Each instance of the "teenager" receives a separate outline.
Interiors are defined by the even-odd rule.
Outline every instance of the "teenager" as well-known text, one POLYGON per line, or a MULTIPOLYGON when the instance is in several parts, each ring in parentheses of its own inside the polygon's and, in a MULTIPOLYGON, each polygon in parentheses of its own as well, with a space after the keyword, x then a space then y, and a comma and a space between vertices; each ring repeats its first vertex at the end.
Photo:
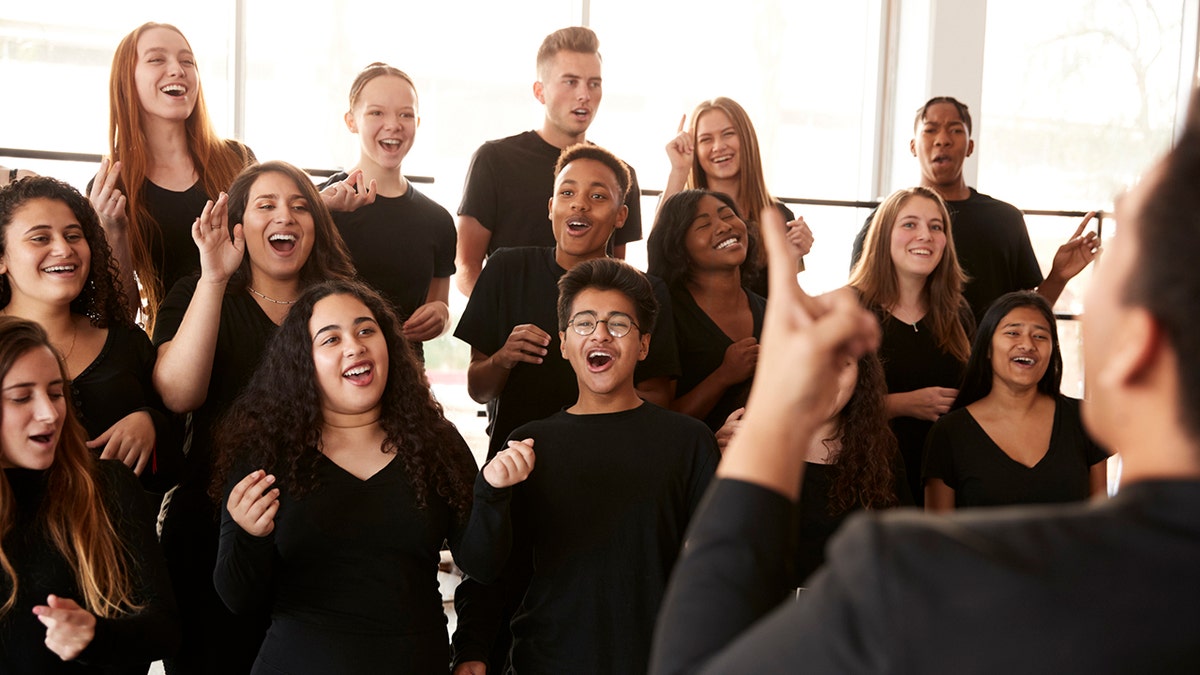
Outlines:
MULTIPOLYGON (((506 247, 553 245, 554 237, 544 218, 544 206, 554 193, 554 169, 561 152, 569 146, 586 142, 586 133, 595 118, 603 94, 598 37, 587 27, 569 27, 553 32, 544 39, 536 58, 537 77, 532 92, 545 111, 541 128, 483 144, 473 156, 467 172, 462 202, 458 209, 457 286, 464 295, 471 296, 484 263, 496 250, 506 247)), ((615 233, 610 250, 615 257, 624 258, 625 245, 642 237, 640 193, 635 172, 629 167, 630 183, 623 200, 627 210, 624 226, 615 233)))
POLYGON ((448 302, 451 276, 454 272, 456 237, 453 219, 445 209, 419 191, 402 173, 401 164, 414 144, 420 122, 417 91, 412 79, 400 69, 378 62, 368 66, 358 74, 350 88, 349 109, 344 116, 346 127, 360 138, 360 160, 348 171, 332 175, 319 189, 341 191, 346 180, 367 184, 373 200, 350 211, 334 209, 332 213, 362 279, 380 291, 397 309, 404 322, 405 336, 421 354, 421 343, 443 335, 450 327, 448 302))
POLYGON ((224 413, 253 374, 271 336, 306 287, 319 281, 352 278, 355 271, 330 215, 310 179, 296 167, 280 162, 270 162, 248 168, 232 183, 229 193, 208 204, 191 229, 201 257, 201 275, 180 280, 165 300, 153 337, 159 353, 153 380, 167 407, 178 413, 190 413, 191 437, 184 477, 168 503, 163 519, 162 540, 183 618, 184 640, 179 656, 167 663, 168 673, 247 673, 258 651, 266 623, 265 616, 234 617, 213 590, 212 575, 216 557, 218 512, 207 491, 213 476, 212 436, 215 421, 224 413))
POLYGON ((495 533, 489 565, 475 564, 484 578, 497 572, 509 555, 536 560, 527 592, 512 622, 513 643, 511 661, 513 672, 576 672, 641 673, 647 669, 653 624, 689 520, 713 473, 718 457, 714 436, 701 422, 642 400, 634 386, 634 370, 649 351, 657 304, 651 284, 644 275, 618 260, 596 259, 578 264, 561 279, 558 308, 560 353, 577 375, 579 396, 575 403, 549 418, 521 426, 510 437, 506 448, 486 465, 476 480, 476 503, 494 510, 495 533))
POLYGON ((179 642, 179 626, 169 582, 153 528, 151 514, 132 470, 117 461, 96 459, 85 445, 85 434, 71 410, 68 373, 45 331, 34 322, 0 315, 0 495, 0 670, 15 675, 145 673, 150 662, 171 654, 179 642))
POLYGON ((289 312, 252 379, 216 432, 220 466, 213 487, 223 495, 221 536, 215 576, 216 587, 225 603, 236 612, 271 610, 271 623, 252 672, 324 673, 377 672, 414 673, 446 672, 449 648, 437 571, 440 550, 445 539, 462 566, 475 555, 462 549, 472 502, 470 490, 477 469, 469 449, 428 389, 423 372, 392 309, 378 294, 358 282, 330 281, 308 288, 289 312))
POLYGON ((1049 303, 1039 294, 1017 291, 1000 297, 984 316, 975 339, 961 389, 950 413, 937 420, 927 438, 924 475, 927 509, 941 511, 965 507, 1081 501, 1095 495, 1106 495, 1108 454, 1091 440, 1081 424, 1080 401, 1061 394, 1062 360, 1055 317, 1049 303))

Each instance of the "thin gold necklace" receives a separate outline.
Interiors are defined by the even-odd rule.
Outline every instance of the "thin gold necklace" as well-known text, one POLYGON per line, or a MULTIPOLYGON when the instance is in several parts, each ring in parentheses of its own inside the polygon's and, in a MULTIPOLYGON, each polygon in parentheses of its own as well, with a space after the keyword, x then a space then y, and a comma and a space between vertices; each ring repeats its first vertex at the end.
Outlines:
POLYGON ((283 301, 272 298, 256 290, 251 287, 247 286, 247 289, 253 294, 269 302, 280 305, 290 305, 295 304, 296 300, 283 301))

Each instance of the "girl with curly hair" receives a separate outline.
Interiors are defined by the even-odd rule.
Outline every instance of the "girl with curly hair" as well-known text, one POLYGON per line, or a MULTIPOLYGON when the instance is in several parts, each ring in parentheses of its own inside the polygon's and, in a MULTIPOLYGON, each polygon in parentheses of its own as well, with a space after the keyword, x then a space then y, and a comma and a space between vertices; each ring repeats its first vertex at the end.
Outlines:
POLYGON ((968 358, 974 317, 962 293, 966 277, 956 255, 949 212, 939 194, 927 188, 916 187, 896 191, 878 207, 868 230, 863 253, 851 272, 849 285, 858 291, 864 304, 878 315, 883 333, 880 354, 887 382, 887 412, 904 457, 911 492, 918 506, 923 504, 922 463, 925 440, 932 423, 951 408, 968 358))
POLYGON ((150 662, 169 654, 178 643, 178 623, 163 560, 155 538, 151 516, 133 472, 116 460, 97 460, 85 444, 85 433, 72 413, 68 373, 45 331, 33 321, 0 315, 0 486, 0 663, 4 672, 18 675, 77 673, 145 672, 150 662))
POLYGON ((421 366, 393 310, 376 292, 357 282, 331 281, 309 287, 299 298, 271 342, 258 370, 215 434, 220 466, 212 489, 225 495, 215 581, 222 599, 234 612, 271 610, 272 621, 252 672, 330 673, 339 672, 445 672, 450 657, 436 572, 443 539, 458 558, 472 505, 471 486, 477 469, 470 451, 429 390, 421 366))
POLYGON ((857 367, 846 368, 839 379, 838 394, 832 405, 830 416, 805 452, 806 465, 798 508, 798 531, 794 586, 803 586, 807 577, 824 563, 826 543, 846 518, 855 510, 894 507, 913 503, 895 438, 888 426, 885 408, 886 391, 883 370, 877 356, 869 353, 858 360, 857 367))
POLYGON ((744 405, 753 379, 766 300, 743 286, 742 282, 753 261, 758 244, 738 212, 734 199, 722 193, 696 189, 679 192, 663 202, 648 240, 648 272, 663 279, 670 290, 681 371, 671 409, 704 420, 714 432, 744 405))
POLYGON ((156 354, 147 335, 133 323, 111 253, 97 215, 87 199, 66 183, 47 177, 29 177, 0 190, 0 313, 36 321, 44 328, 66 364, 76 412, 88 436, 88 445, 103 459, 118 459, 133 469, 147 490, 160 496, 170 488, 183 461, 180 430, 165 409, 151 381, 156 354))
POLYGON ((249 671, 267 623, 265 616, 234 617, 217 596, 211 581, 218 539, 218 510, 207 494, 213 471, 212 442, 215 421, 225 412, 251 378, 270 339, 306 287, 323 280, 354 278, 355 271, 331 216, 309 178, 297 168, 282 162, 270 162, 246 168, 232 183, 229 194, 207 204, 191 230, 201 257, 201 275, 178 281, 162 305, 153 336, 159 352, 153 380, 168 408, 179 413, 191 413, 191 439, 184 476, 166 507, 161 538, 183 613, 184 641, 179 657, 167 663, 168 673, 224 673, 249 671))

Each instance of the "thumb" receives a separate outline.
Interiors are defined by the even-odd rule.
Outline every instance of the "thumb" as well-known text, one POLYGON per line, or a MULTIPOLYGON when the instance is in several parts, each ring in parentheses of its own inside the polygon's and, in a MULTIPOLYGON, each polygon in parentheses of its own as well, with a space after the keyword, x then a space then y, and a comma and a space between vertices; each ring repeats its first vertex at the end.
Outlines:
POLYGON ((79 609, 80 607, 75 601, 69 598, 62 598, 51 593, 47 598, 47 603, 50 608, 55 609, 64 609, 68 610, 75 609, 79 609))
POLYGON ((87 441, 85 445, 89 448, 93 449, 105 446, 111 438, 113 433, 113 427, 112 426, 94 439, 87 441))

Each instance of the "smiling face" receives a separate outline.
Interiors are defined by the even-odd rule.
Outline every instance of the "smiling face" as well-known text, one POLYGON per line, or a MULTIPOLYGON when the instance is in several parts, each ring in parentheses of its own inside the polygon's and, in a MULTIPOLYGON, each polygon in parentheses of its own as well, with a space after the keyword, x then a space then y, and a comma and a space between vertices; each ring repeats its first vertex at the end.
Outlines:
POLYGON ((741 158, 741 142, 733 122, 723 110, 712 109, 700 115, 696 123, 695 146, 695 155, 703 171, 709 179, 734 179, 740 174, 741 158))
POLYGON ((576 374, 581 392, 585 390, 598 396, 632 392, 634 385, 634 373, 637 363, 647 357, 650 335, 636 327, 636 307, 632 300, 619 291, 585 288, 576 295, 571 308, 572 323, 589 322, 594 324, 595 331, 587 336, 580 336, 572 325, 559 333, 563 358, 567 358, 576 374), (629 332, 620 338, 613 337, 609 330, 609 322, 630 324, 629 332))
POLYGON ((969 132, 956 107, 950 103, 936 103, 928 107, 923 120, 917 127, 914 138, 910 143, 910 150, 919 161, 923 184, 930 187, 956 187, 962 180, 963 163, 973 153, 973 142, 969 137, 969 132))
POLYGON ((71 209, 66 203, 54 199, 36 198, 30 200, 14 212, 11 220, 4 230, 4 252, 0 259, 0 274, 4 274, 10 286, 13 302, 22 303, 33 301, 57 305, 70 304, 82 291, 90 273, 91 253, 82 228, 71 209))
POLYGON ((685 240, 687 254, 692 271, 723 270, 740 267, 745 261, 747 250, 747 227, 730 206, 713 196, 705 195, 697 205, 695 215, 688 229, 685 240))
POLYGON ((378 410, 388 378, 389 355, 386 340, 373 314, 362 301, 352 295, 338 294, 325 297, 315 304, 309 322, 317 384, 327 423, 333 417, 357 415, 378 410))
POLYGON ((350 131, 360 136, 361 154, 360 165, 369 162, 384 170, 397 170, 412 147, 420 121, 417 111, 417 94, 412 85, 400 76, 382 75, 369 80, 359 92, 353 109, 345 114, 345 121, 350 131))
POLYGON ((993 388, 1002 385, 1017 390, 1037 387, 1049 367, 1054 346, 1050 327, 1041 311, 1033 307, 1017 307, 1003 317, 992 337, 990 352, 990 358, 993 374, 993 388))
POLYGON ((576 142, 583 140, 587 130, 594 119, 602 97, 601 59, 598 54, 590 54, 566 50, 561 50, 554 56, 542 80, 534 84, 535 97, 545 106, 546 125, 558 135, 576 142))
POLYGON ((48 469, 52 464, 67 412, 64 390, 65 385, 58 361, 49 348, 43 346, 30 349, 17 358, 0 383, 0 394, 3 398, 0 407, 0 468, 22 468, 40 470, 48 469))
POLYGON ((137 63, 134 73, 135 87, 142 110, 149 116, 178 121, 186 120, 191 114, 196 103, 199 89, 199 77, 193 53, 185 38, 176 31, 162 27, 155 27, 142 32, 137 44, 137 63))
POLYGON ((947 241, 943 214, 937 203, 923 196, 912 196, 901 207, 891 229, 890 253, 897 275, 925 279, 935 270, 941 260, 947 241))
POLYGON ((298 277, 311 252, 314 240, 314 221, 308 200, 289 176, 281 173, 269 171, 256 178, 250 189, 243 219, 246 253, 250 261, 251 283, 265 275, 278 280, 291 280, 298 277))
POLYGON ((579 262, 605 256, 607 243, 614 230, 623 227, 628 210, 619 198, 620 190, 618 181, 612 169, 598 160, 579 158, 563 167, 556 179, 554 194, 549 203, 549 213, 556 241, 556 258, 561 267, 569 269, 579 262))

